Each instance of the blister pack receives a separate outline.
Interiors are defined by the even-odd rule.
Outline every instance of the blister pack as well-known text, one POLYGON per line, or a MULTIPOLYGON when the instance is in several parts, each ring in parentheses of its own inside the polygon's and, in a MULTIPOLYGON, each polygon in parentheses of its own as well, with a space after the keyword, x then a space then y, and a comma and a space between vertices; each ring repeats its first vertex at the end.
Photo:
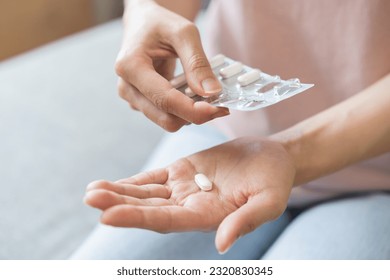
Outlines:
POLYGON ((252 68, 220 54, 209 60, 214 73, 219 80, 222 86, 222 90, 219 94, 208 97, 202 97, 193 93, 187 84, 184 73, 177 76, 170 81, 175 88, 197 101, 205 101, 215 106, 225 107, 242 111, 250 111, 270 106, 304 91, 312 87, 314 84, 303 84, 296 78, 287 80, 283 80, 277 75, 273 76, 263 72, 261 70, 252 68))

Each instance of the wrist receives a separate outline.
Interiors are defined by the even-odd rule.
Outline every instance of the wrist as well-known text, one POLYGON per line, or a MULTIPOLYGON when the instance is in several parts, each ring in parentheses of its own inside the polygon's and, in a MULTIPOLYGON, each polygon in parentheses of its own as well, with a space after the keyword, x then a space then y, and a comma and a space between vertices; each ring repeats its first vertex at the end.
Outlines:
POLYGON ((303 145, 304 141, 304 133, 300 130, 290 129, 275 134, 269 137, 270 140, 277 142, 282 145, 282 146, 290 156, 295 167, 296 173, 294 182, 294 186, 297 186, 309 181, 309 175, 304 172, 308 170, 304 166, 309 162, 309 158, 304 158, 305 154, 303 145))

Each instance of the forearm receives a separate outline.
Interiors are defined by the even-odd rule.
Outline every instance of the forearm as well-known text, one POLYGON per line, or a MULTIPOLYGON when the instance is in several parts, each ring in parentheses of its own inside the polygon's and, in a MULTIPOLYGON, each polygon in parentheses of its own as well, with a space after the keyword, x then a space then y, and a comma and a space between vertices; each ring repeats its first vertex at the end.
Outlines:
POLYGON ((125 0, 125 11, 126 13, 126 9, 131 8, 131 5, 136 5, 141 4, 147 2, 154 2, 192 21, 195 19, 198 13, 201 8, 202 2, 201 0, 184 0, 186 1, 180 0, 125 0))
POLYGON ((294 184, 299 185, 320 177, 334 172, 352 164, 390 151, 390 73, 383 78, 364 90, 360 93, 282 132, 275 134, 271 138, 282 143, 292 156, 297 168, 296 178, 294 184))

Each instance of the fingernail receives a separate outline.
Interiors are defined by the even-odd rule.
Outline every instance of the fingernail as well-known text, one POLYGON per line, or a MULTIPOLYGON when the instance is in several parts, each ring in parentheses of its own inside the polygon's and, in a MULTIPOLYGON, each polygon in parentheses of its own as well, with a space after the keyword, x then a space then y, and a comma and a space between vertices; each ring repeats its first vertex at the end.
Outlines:
POLYGON ((231 245, 229 246, 223 251, 222 251, 217 252, 221 255, 223 255, 227 253, 231 247, 231 245))
POLYGON ((224 111, 220 111, 216 113, 213 115, 212 114, 212 119, 221 117, 229 115, 231 113, 227 110, 222 110, 224 111))
POLYGON ((208 79, 203 80, 201 84, 202 84, 202 87, 206 94, 212 95, 221 92, 222 88, 220 84, 217 80, 212 78, 208 78, 208 79))
POLYGON ((237 240, 235 240, 223 251, 219 251, 219 254, 222 255, 226 254, 231 248, 242 236, 243 235, 238 235, 236 239, 237 240))

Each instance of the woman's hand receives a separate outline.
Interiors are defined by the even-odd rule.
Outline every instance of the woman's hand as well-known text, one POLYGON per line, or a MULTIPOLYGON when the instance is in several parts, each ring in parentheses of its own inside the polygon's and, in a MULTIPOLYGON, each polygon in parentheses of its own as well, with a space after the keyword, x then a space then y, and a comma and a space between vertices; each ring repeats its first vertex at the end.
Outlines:
POLYGON ((215 118, 227 115, 229 113, 228 109, 214 107, 205 102, 196 102, 175 89, 169 82, 173 75, 176 57, 179 57, 183 66, 188 84, 194 93, 203 96, 215 94, 221 92, 221 86, 215 77, 203 50, 197 27, 189 20, 158 5, 153 1, 129 1, 124 16, 124 37, 121 49, 117 58, 116 71, 119 76, 118 88, 120 96, 128 102, 133 109, 141 111, 151 120, 166 130, 172 132, 177 130, 187 123, 201 124, 215 118))
POLYGON ((226 252, 239 237, 253 230, 265 222, 275 219, 281 215, 285 209, 295 176, 295 167, 288 153, 279 143, 255 138, 241 138, 200 152, 179 160, 165 168, 139 174, 116 182, 100 181, 93 182, 88 186, 85 201, 89 205, 103 210, 102 223, 114 226, 143 228, 161 232, 184 231, 196 230, 205 231, 218 229, 216 239, 216 246, 219 252, 226 252), (193 180, 196 173, 204 173, 213 183, 213 188, 210 192, 201 191, 193 180))

